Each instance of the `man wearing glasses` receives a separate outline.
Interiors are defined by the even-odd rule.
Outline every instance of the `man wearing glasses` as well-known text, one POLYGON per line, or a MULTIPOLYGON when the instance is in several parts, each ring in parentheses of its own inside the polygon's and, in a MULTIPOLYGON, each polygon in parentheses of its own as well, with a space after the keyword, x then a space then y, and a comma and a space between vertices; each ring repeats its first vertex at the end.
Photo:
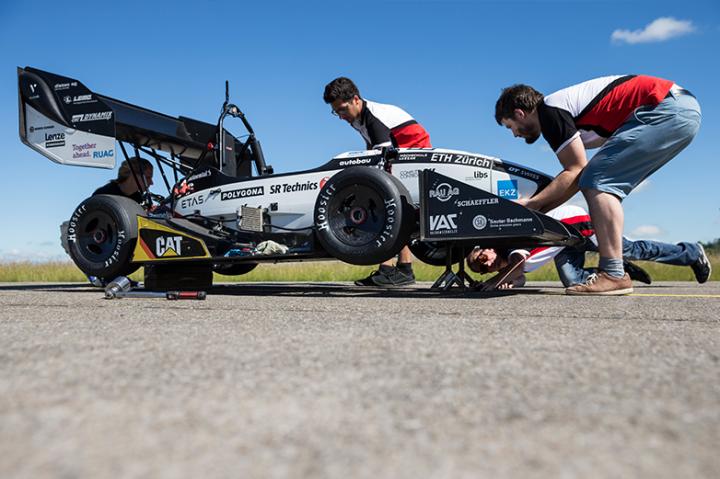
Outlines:
MULTIPOLYGON (((347 122, 360 133, 365 141, 367 149, 377 149, 391 145, 397 148, 432 148, 429 135, 425 129, 409 114, 397 106, 373 102, 362 98, 356 85, 349 78, 339 77, 327 84, 324 91, 323 100, 332 107, 332 114, 347 122)), ((354 283, 359 286, 389 287, 415 284, 415 278, 412 268, 412 254, 406 245, 399 254, 397 264, 393 265, 391 259, 384 263, 367 277, 354 283)))

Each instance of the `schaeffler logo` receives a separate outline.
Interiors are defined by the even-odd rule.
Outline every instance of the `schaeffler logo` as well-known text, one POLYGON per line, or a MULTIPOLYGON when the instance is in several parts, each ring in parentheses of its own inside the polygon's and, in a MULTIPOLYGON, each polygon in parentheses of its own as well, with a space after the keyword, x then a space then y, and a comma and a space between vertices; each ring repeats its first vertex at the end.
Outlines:
POLYGON ((435 198, 442 202, 448 201, 455 195, 459 195, 459 188, 455 187, 455 189, 446 183, 442 183, 437 185, 434 190, 429 191, 429 198, 435 198))

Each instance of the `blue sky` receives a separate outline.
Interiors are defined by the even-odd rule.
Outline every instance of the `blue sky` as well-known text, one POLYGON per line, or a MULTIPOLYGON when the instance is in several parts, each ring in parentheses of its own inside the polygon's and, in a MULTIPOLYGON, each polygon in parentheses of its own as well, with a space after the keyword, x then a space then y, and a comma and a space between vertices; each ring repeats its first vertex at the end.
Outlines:
POLYGON ((703 110, 703 124, 694 142, 625 201, 626 235, 672 242, 720 238, 720 157, 716 140, 720 137, 720 98, 717 92, 720 75, 720 7, 717 1, 454 1, 410 0, 350 2, 186 2, 58 2, 5 0, 0 7, 0 138, 2 148, 0 260, 62 258, 57 227, 83 198, 114 175, 113 171, 56 165, 20 143, 17 131, 16 67, 28 65, 78 79, 94 91, 175 116, 184 115, 215 123, 223 99, 225 79, 230 80, 232 100, 246 112, 261 140, 267 158, 278 173, 317 166, 340 152, 361 148, 361 136, 331 114, 322 100, 323 85, 340 74, 354 78, 365 98, 401 106, 418 119, 430 133, 433 145, 488 154, 555 174, 560 165, 543 140, 528 146, 493 121, 494 104, 502 87, 521 81, 547 93, 593 77, 638 72, 671 79, 696 94, 703 110))

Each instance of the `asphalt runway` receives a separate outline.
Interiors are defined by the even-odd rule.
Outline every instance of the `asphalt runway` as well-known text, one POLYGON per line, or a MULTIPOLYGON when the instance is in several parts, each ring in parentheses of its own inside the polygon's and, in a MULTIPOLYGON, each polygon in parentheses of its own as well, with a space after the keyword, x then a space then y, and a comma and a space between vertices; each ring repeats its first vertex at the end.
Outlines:
POLYGON ((496 477, 720 478, 720 283, 709 284, 669 283, 636 287, 636 295, 616 298, 567 297, 554 283, 531 283, 526 290, 488 295, 455 291, 440 294, 421 287, 394 291, 362 290, 346 284, 243 284, 213 288, 206 301, 169 301, 162 299, 104 300, 102 292, 82 285, 0 285, 0 478, 15 478, 342 477, 433 478, 496 477))

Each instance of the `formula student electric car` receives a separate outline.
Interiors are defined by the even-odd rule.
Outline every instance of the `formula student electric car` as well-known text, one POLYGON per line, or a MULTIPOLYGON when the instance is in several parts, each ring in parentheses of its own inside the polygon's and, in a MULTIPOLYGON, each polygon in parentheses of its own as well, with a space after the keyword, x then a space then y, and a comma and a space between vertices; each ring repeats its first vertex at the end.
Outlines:
MULTIPOLYGON (((438 265, 461 260, 460 255, 450 258, 453 244, 484 244, 498 246, 572 245, 582 241, 581 236, 558 222, 512 202, 515 198, 532 196, 552 180, 540 172, 488 156, 447 149, 390 149, 343 153, 315 169, 277 174, 265 161, 262 148, 247 118, 236 105, 229 103, 228 86, 218 123, 212 124, 181 116, 176 118, 93 92, 77 80, 28 67, 18 68, 19 132, 22 142, 56 163, 89 167, 114 168, 119 149, 125 159, 136 155, 155 161, 168 193, 163 198, 147 192, 142 205, 126 197, 99 195, 82 200, 70 217, 66 235, 69 253, 76 265, 86 274, 110 280, 145 266, 146 285, 157 289, 210 286, 213 272, 229 275, 245 274, 263 262, 337 259, 357 265, 373 265, 393 257, 407 243, 419 260, 438 265), (244 137, 235 137, 223 125, 227 118, 238 118, 248 132, 244 137)), ((147 190, 142 172, 133 172, 138 185, 147 190)))

